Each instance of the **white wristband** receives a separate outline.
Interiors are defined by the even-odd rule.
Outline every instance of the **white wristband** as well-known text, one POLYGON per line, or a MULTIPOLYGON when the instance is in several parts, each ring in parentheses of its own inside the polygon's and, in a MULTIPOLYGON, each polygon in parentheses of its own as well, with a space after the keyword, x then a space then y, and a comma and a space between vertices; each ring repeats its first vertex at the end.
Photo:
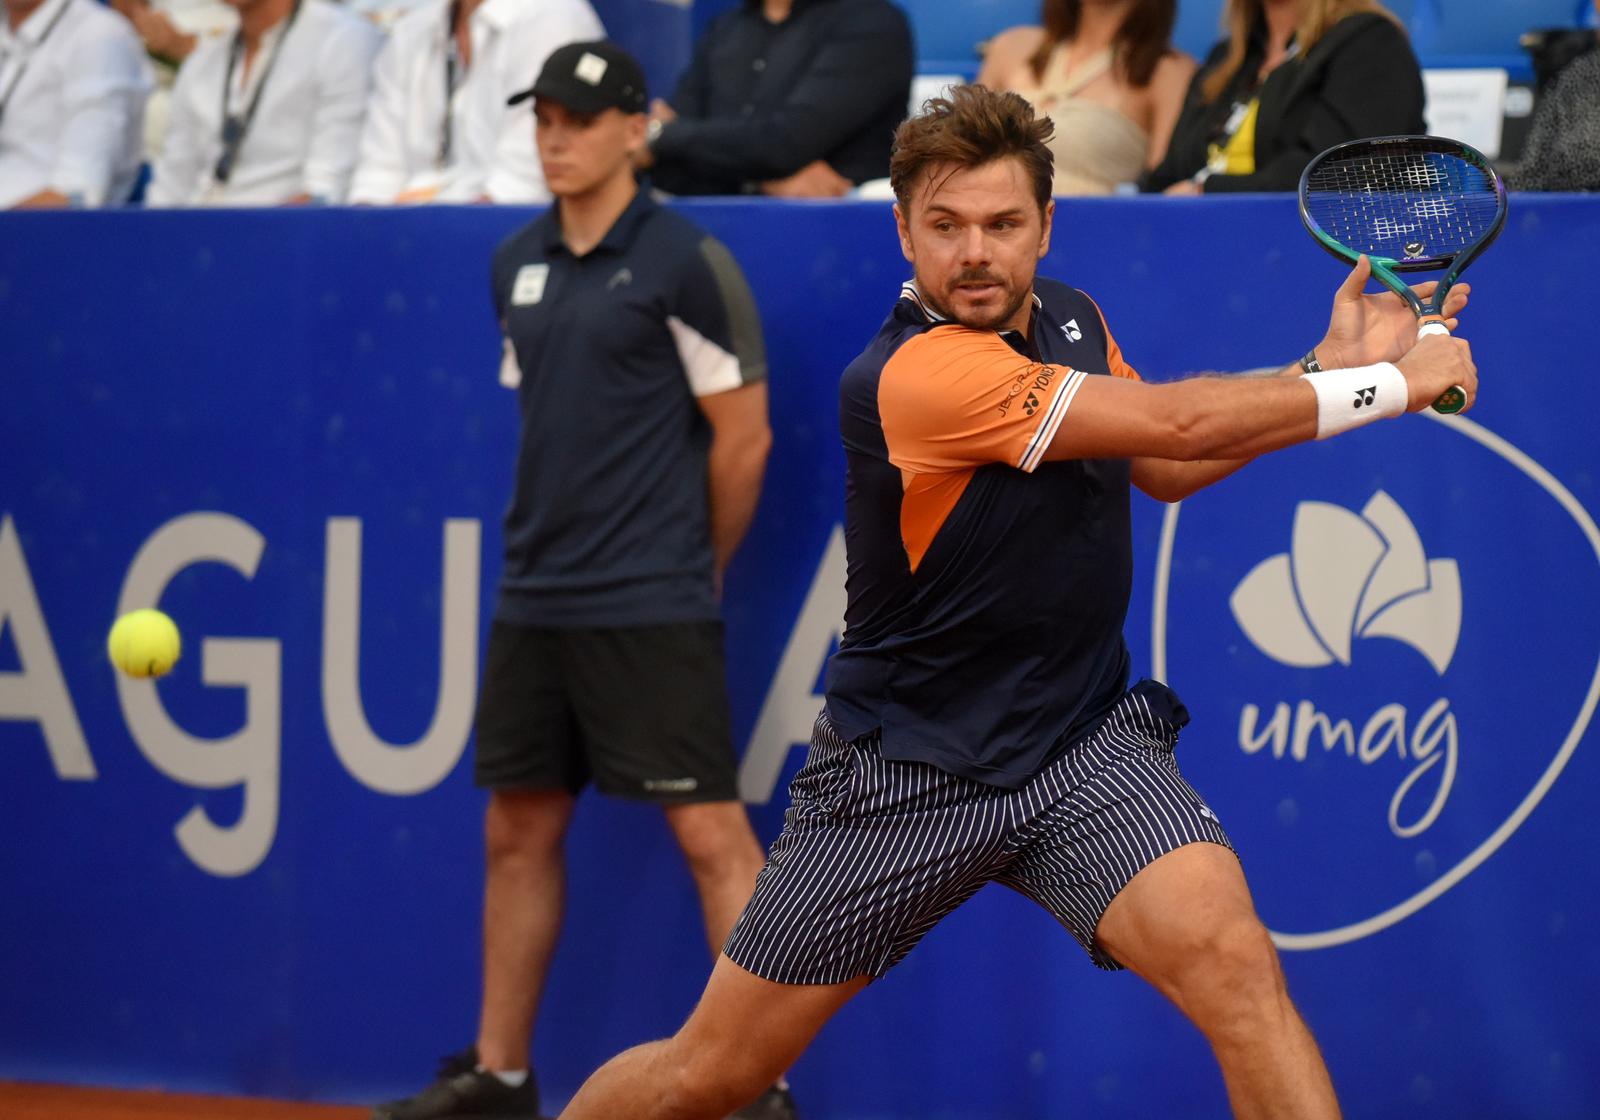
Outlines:
POLYGON ((1316 393, 1318 405, 1317 439, 1324 439, 1379 419, 1403 415, 1409 402, 1409 391, 1405 378, 1393 363, 1382 363, 1375 365, 1302 374, 1302 378, 1311 384, 1316 393))

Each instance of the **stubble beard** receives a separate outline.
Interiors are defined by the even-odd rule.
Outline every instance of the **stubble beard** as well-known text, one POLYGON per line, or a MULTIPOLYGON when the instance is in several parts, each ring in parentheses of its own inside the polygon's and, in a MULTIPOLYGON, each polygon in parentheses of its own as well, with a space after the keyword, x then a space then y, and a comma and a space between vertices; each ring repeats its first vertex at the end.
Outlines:
POLYGON ((989 272, 965 271, 956 276, 937 298, 930 295, 930 287, 918 279, 918 287, 925 301, 940 315, 947 320, 967 328, 977 330, 996 330, 1011 320, 1027 299, 1031 288, 1031 283, 1021 291, 1014 290, 1006 279, 989 272), (944 297, 946 293, 954 294, 961 283, 982 282, 999 284, 1006 295, 1005 301, 998 310, 991 312, 974 311, 963 314, 956 311, 951 303, 944 297))

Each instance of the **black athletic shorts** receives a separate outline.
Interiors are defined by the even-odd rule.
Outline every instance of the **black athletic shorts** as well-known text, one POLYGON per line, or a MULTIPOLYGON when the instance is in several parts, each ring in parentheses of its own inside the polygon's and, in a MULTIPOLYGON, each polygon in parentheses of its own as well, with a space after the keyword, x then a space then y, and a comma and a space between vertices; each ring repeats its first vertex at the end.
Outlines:
POLYGON ((662 803, 704 802, 737 799, 736 760, 732 746, 720 620, 617 628, 547 628, 522 626, 498 621, 492 623, 476 720, 475 779, 478 785, 496 790, 563 789, 576 793, 592 780, 602 793, 662 803))
POLYGON ((1065 750, 1019 789, 1005 789, 949 774, 928 764, 884 759, 876 734, 846 743, 822 714, 817 720, 807 761, 791 783, 791 806, 752 897, 723 948, 730 960, 760 977, 784 984, 829 984, 882 975, 900 961, 931 928, 989 882, 998 882, 1034 900, 1056 917, 1102 969, 1123 967, 1095 943, 1095 929, 1114 896, 1145 866, 1169 851, 1197 841, 1233 847, 1216 816, 1178 771, 1173 750, 1188 713, 1173 692, 1155 681, 1135 684, 1099 725, 1065 750))

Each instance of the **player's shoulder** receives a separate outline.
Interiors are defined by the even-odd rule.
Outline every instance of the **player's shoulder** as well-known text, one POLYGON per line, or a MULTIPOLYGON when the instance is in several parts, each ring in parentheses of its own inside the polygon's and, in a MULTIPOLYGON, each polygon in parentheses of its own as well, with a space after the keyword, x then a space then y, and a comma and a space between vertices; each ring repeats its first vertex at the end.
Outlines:
POLYGON ((1042 276, 1035 279, 1034 291, 1040 302, 1040 308, 1049 316, 1073 315, 1086 312, 1098 314, 1097 305, 1088 293, 1059 281, 1042 276))
POLYGON ((547 217, 554 213, 553 209, 542 216, 524 225, 503 238, 494 250, 491 259, 494 270, 497 276, 505 269, 547 260, 547 217))
POLYGON ((665 275, 677 273, 698 273, 707 268, 731 262, 737 267, 737 259, 724 243, 688 217, 669 207, 653 203, 642 216, 634 241, 633 252, 649 262, 652 268, 665 275))

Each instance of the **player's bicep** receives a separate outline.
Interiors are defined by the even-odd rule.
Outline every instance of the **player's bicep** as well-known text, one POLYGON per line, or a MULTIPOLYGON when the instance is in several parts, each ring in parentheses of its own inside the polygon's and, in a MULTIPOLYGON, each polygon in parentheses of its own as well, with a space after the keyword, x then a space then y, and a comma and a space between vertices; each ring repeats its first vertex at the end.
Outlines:
POLYGON ((1046 460, 1102 458, 1171 457, 1180 444, 1176 437, 1177 422, 1169 400, 1170 386, 1154 386, 1117 376, 1095 376, 1087 378, 1074 396, 1068 414, 1064 416, 1041 455, 1046 460))

